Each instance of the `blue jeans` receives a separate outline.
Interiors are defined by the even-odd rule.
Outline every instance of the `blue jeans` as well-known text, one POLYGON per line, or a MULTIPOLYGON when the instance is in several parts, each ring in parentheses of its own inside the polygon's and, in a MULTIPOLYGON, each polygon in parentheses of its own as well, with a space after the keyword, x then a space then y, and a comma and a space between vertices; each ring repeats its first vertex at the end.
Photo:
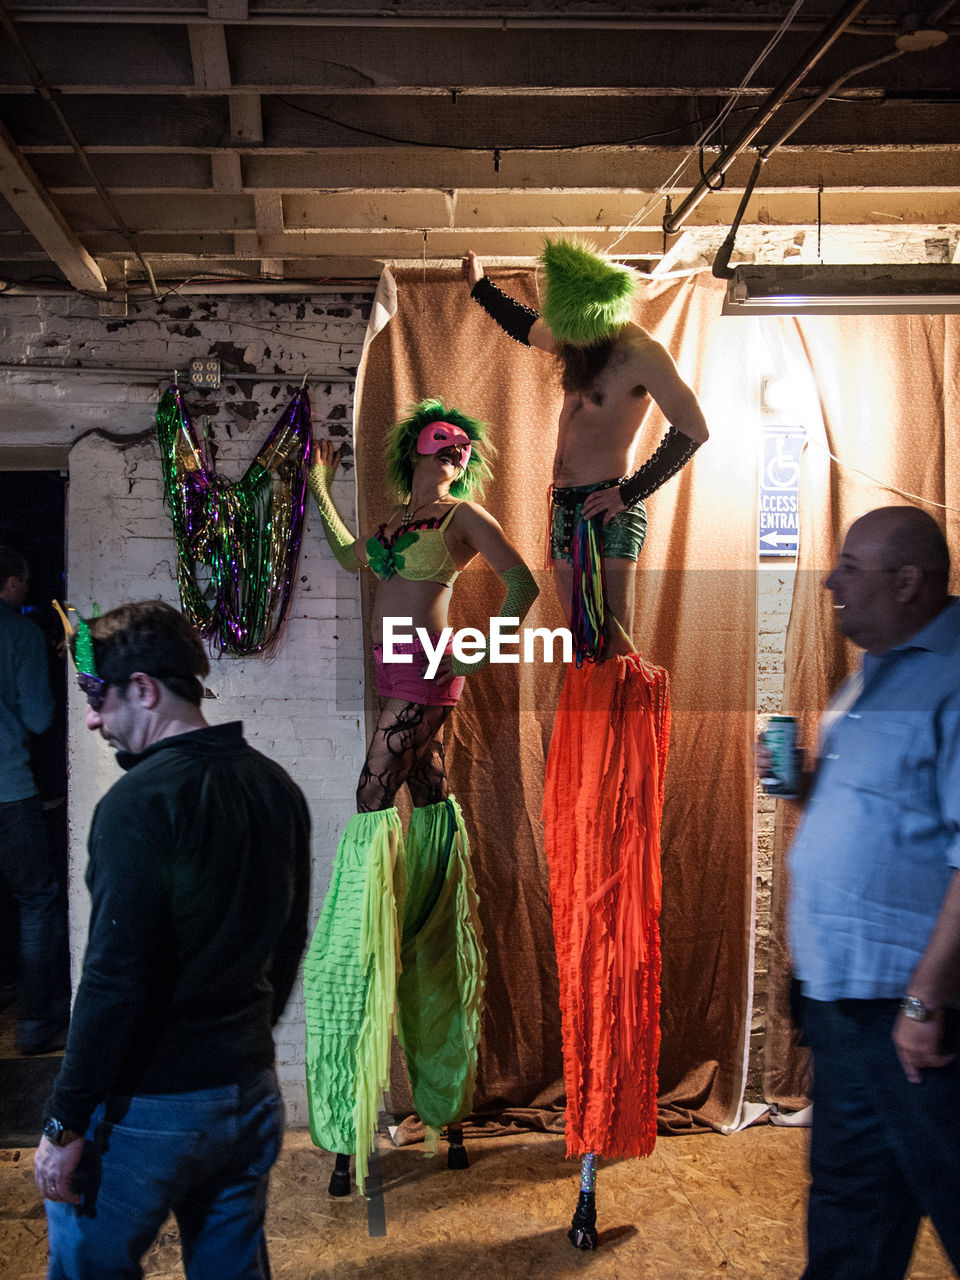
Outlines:
POLYGON ((49 1280, 139 1280, 143 1273, 139 1262, 156 1237, 168 1213, 173 1211, 179 1226, 185 1273, 189 1280, 265 1280, 270 1274, 263 1228, 270 1170, 281 1150, 284 1110, 275 1073, 271 1068, 240 1084, 181 1094, 111 1098, 94 1113, 74 1184, 84 1198, 81 1206, 46 1201, 49 1243, 49 1280))
POLYGON ((57 879, 48 840, 40 798, 36 796, 0 804, 0 871, 19 907, 18 1046, 25 1050, 41 1045, 52 1033, 65 1027, 69 1016, 65 903, 57 879))
MULTIPOLYGON (((898 1008, 897 1000, 847 1000, 824 1002, 803 999, 803 1026, 813 1054, 813 1123, 810 1154, 811 1184, 808 1212, 808 1264, 803 1280, 901 1280, 907 1270, 921 1216, 929 1216, 955 1269, 960 1267, 960 1060, 944 1068, 924 1071, 920 1084, 910 1084, 897 1057, 891 1036, 898 1008)), ((956 1052, 958 1027, 950 1013, 946 1045, 956 1052)))

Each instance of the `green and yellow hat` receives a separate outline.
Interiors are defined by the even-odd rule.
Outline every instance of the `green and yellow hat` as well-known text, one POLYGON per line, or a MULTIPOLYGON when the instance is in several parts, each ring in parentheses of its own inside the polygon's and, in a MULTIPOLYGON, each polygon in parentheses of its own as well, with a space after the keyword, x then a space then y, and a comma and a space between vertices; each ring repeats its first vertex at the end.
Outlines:
MULTIPOLYGON (((92 635, 88 624, 71 605, 62 606, 55 599, 51 604, 60 617, 77 674, 77 684, 95 711, 99 710, 107 690, 107 682, 97 673, 92 635), (71 622, 71 614, 75 621, 71 622)), ((99 611, 95 605, 95 617, 99 611)))

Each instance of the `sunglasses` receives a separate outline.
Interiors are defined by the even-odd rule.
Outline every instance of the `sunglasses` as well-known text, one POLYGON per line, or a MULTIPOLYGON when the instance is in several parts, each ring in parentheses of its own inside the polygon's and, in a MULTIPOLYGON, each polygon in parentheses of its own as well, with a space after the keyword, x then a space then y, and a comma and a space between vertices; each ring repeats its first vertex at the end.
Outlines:
POLYGON ((89 708, 96 713, 100 712, 104 703, 109 686, 108 682, 101 678, 90 674, 77 672, 77 682, 80 690, 85 694, 89 708))

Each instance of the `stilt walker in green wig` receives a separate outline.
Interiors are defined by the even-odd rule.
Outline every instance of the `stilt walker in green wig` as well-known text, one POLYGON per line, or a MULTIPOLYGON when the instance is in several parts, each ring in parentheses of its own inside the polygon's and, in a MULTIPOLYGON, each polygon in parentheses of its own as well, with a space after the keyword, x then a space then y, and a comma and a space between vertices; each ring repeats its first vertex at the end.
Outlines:
POLYGON ((548 237, 539 260, 543 282, 542 314, 516 301, 488 276, 476 255, 469 252, 463 263, 463 276, 471 287, 471 298, 515 341, 555 356, 563 390, 550 505, 550 559, 559 598, 573 631, 578 666, 631 653, 637 564, 647 531, 646 500, 688 463, 709 433, 695 393, 682 378, 668 350, 634 320, 640 278, 635 270, 599 253, 588 242, 548 237), (655 404, 669 425, 659 444, 639 466, 636 457, 647 451, 649 436, 645 429, 655 404))
POLYGON ((665 348, 633 320, 639 276, 581 241, 547 239, 540 261, 544 281, 543 316, 513 299, 487 276, 475 254, 467 254, 462 267, 473 299, 512 339, 555 356, 563 390, 549 514, 551 560, 557 591, 573 633, 576 662, 567 672, 550 746, 543 811, 560 985, 567 1106, 567 1153, 581 1158, 580 1193, 568 1236, 577 1249, 590 1250, 597 1246, 595 1183, 597 1157, 650 1154, 656 1133, 657 1056, 659 1040, 659 824, 669 721, 667 672, 642 660, 632 641, 637 564, 648 528, 644 501, 685 466, 708 435, 701 407, 665 348), (654 403, 669 425, 658 446, 639 467, 635 455, 646 451, 644 427, 654 403), (601 767, 589 768, 583 762, 599 743, 601 767), (604 885, 610 892, 586 892, 584 887, 604 885))
POLYGON ((443 747, 443 726, 460 697, 465 675, 484 665, 486 652, 463 664, 439 643, 447 618, 451 589, 460 571, 478 554, 499 575, 506 591, 500 615, 522 621, 538 592, 532 576, 496 521, 476 501, 491 473, 487 457, 492 451, 482 424, 435 399, 416 404, 387 434, 387 478, 400 503, 378 530, 360 541, 345 526, 330 493, 341 455, 328 440, 318 443, 309 478, 329 545, 340 565, 350 571, 370 570, 379 578, 371 624, 380 711, 358 784, 357 809, 341 838, 329 891, 304 966, 307 1032, 307 1078, 313 1141, 337 1155, 329 1189, 333 1196, 350 1192, 349 1155, 355 1152, 357 1183, 361 1190, 373 1148, 381 1093, 388 1085, 391 1033, 396 1025, 407 1061, 415 1105, 434 1147, 440 1128, 447 1128, 449 1167, 467 1167, 460 1123, 472 1108, 483 997, 485 963, 467 835, 460 809, 448 788, 443 747), (405 783, 414 807, 405 841, 394 799, 405 783), (405 619, 405 640, 395 641, 385 619, 405 619))

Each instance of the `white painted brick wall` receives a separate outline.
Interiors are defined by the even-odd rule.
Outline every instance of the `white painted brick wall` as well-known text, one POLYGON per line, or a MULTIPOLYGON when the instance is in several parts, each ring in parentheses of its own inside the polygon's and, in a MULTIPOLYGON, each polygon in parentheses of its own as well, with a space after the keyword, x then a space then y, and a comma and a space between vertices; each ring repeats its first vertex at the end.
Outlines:
MULTIPOLYGON (((768 965, 773 877, 774 826, 777 802, 757 785, 757 870, 755 887, 756 903, 756 936, 754 954, 754 1000, 751 1025, 750 1068, 748 1078, 748 1097, 759 1101, 762 1095, 764 1036, 768 990, 768 965)), ((778 565, 768 563, 758 572, 757 708, 759 729, 765 727, 767 715, 781 713, 784 688, 784 650, 796 570, 795 562, 791 560, 778 565)))
MULTIPOLYGON (((310 380, 315 435, 350 436, 354 373, 360 354, 370 299, 364 293, 283 299, 262 297, 170 298, 161 306, 139 303, 124 321, 100 319, 95 303, 79 297, 0 298, 0 361, 40 360, 60 364, 110 364, 180 372, 184 390, 190 357, 223 353, 224 385, 215 393, 185 392, 197 428, 208 414, 221 473, 237 479, 255 455, 306 370, 343 370, 345 381, 310 380), (227 360, 232 352, 255 372, 276 371, 276 378, 259 383, 230 381, 227 360)), ((25 445, 69 447, 68 597, 82 611, 96 600, 104 610, 129 599, 158 597, 178 605, 175 543, 165 509, 154 425, 157 401, 169 375, 132 382, 110 375, 42 374, 10 372, 0 382, 0 448, 25 445)), ((214 656, 208 685, 218 696, 203 707, 214 724, 241 718, 251 744, 280 762, 303 788, 313 819, 312 921, 329 880, 339 832, 354 808, 354 791, 363 756, 362 643, 358 584, 335 565, 311 510, 287 627, 273 656, 240 660, 214 656)), ((75 976, 81 961, 89 907, 84 881, 86 835, 95 802, 119 775, 111 750, 85 730, 82 697, 74 691, 69 704, 71 946, 75 976)), ((291 1125, 306 1124, 303 997, 299 983, 277 1032, 278 1066, 291 1125)), ((346 523, 355 520, 348 485, 337 486, 346 523)))

